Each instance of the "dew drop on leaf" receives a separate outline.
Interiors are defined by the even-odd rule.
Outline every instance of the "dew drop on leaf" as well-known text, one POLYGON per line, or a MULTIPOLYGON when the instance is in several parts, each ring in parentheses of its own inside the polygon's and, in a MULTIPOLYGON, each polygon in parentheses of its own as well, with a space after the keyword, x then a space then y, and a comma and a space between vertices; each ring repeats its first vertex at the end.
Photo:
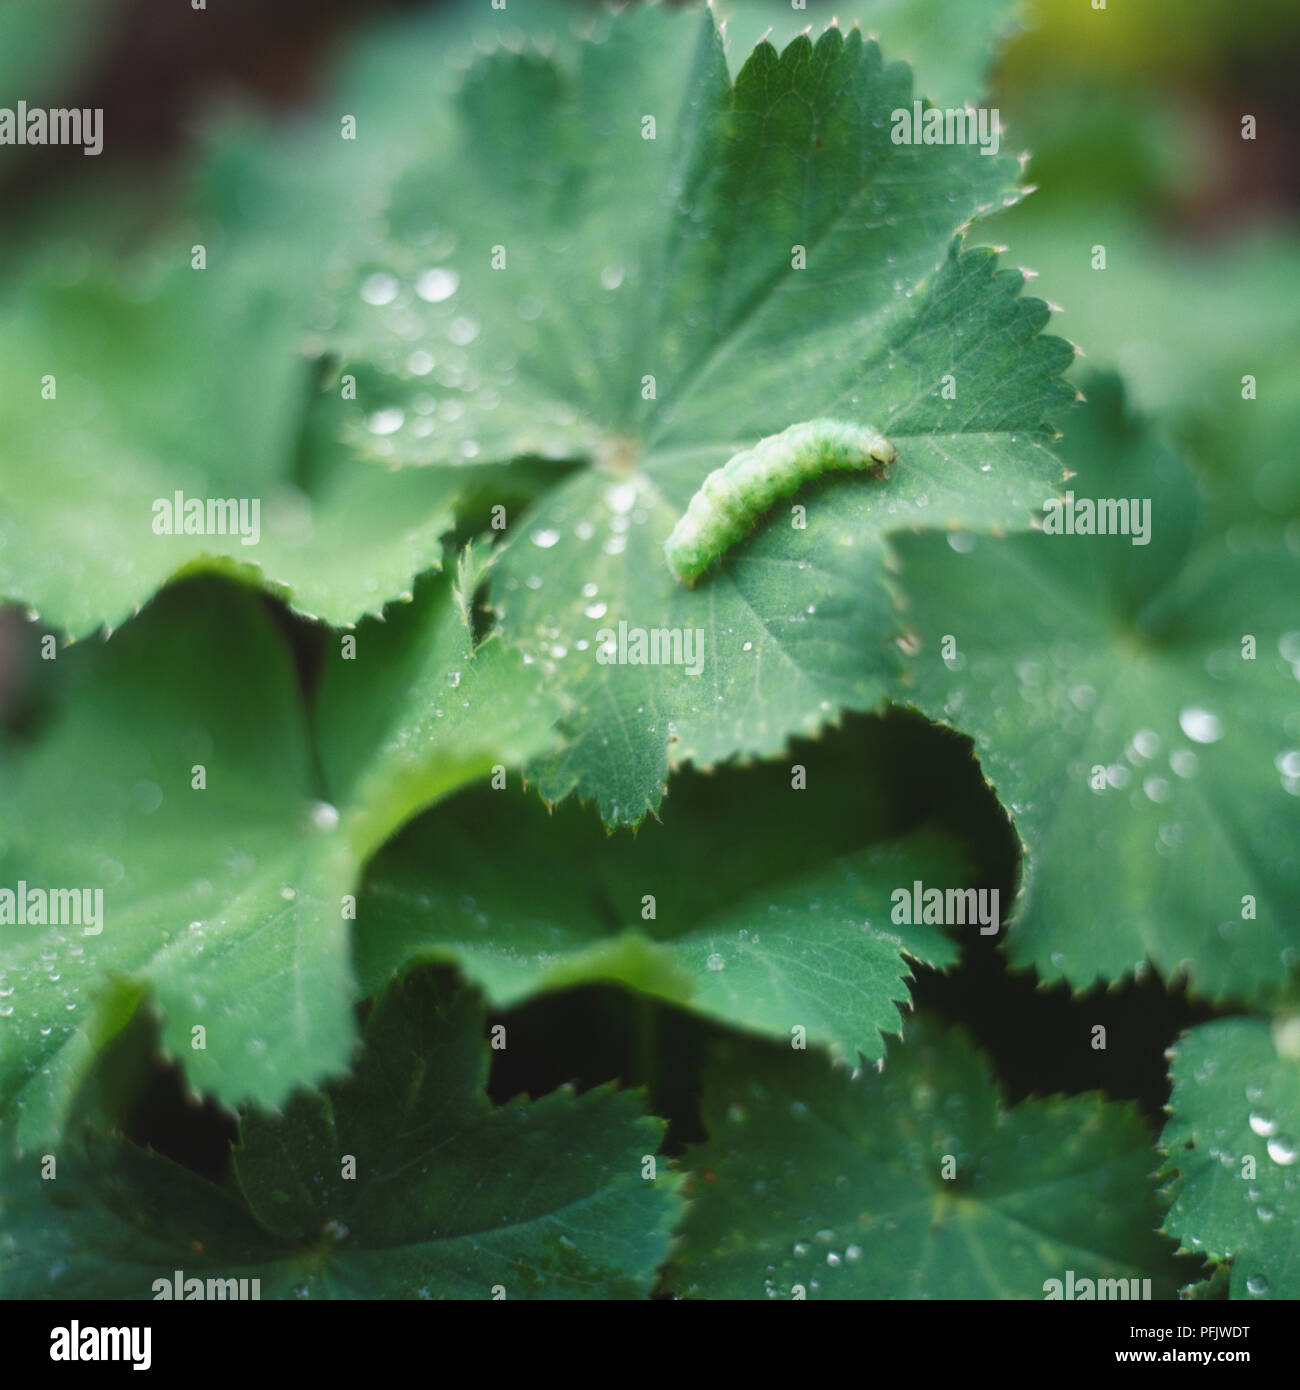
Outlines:
POLYGON ((1207 744, 1219 741, 1223 735, 1223 726, 1221 720, 1211 712, 1199 706, 1188 706, 1180 712, 1179 723, 1185 735, 1196 743, 1207 744))
POLYGON ((1295 1163, 1300 1154, 1300 1150, 1297 1146, 1295 1140, 1287 1134, 1270 1136, 1267 1143, 1267 1150, 1270 1158, 1276 1163, 1282 1166, 1289 1166, 1295 1163))

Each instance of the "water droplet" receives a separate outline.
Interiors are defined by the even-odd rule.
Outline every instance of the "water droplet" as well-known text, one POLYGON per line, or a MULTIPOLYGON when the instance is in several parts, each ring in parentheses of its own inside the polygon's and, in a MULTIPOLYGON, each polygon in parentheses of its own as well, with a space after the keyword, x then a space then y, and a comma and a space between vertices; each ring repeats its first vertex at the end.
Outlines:
POLYGON ((338 809, 328 802, 318 801, 312 806, 311 817, 313 825, 317 828, 323 830, 330 830, 338 825, 340 818, 338 809))
POLYGON ((361 296, 365 302, 375 306, 387 305, 396 299, 400 288, 397 279, 389 273, 377 273, 369 276, 361 285, 361 296))
POLYGON ((416 282, 416 293, 424 301, 434 303, 445 301, 455 293, 459 285, 459 274, 453 270, 441 266, 422 271, 416 282))
POLYGON ((366 427, 371 433, 382 436, 390 435, 400 429, 406 418, 402 409, 393 407, 374 412, 367 418, 366 427))
POLYGON ((1181 778, 1186 779, 1195 775, 1198 767, 1197 755, 1190 750, 1176 750, 1170 757, 1170 766, 1172 771, 1181 778))
POLYGON ((720 971, 724 969, 726 964, 724 957, 715 951, 707 957, 706 964, 707 969, 711 971, 720 971))
POLYGON ((1219 717, 1199 706, 1189 706, 1180 712, 1179 723, 1185 735, 1196 743, 1207 744, 1219 741, 1223 735, 1223 727, 1219 717))
POLYGON ((560 539, 560 534, 558 530, 551 528, 546 528, 530 533, 530 539, 534 545, 544 549, 550 548, 556 545, 560 539))
POLYGON ((1289 1166, 1294 1163, 1300 1155, 1300 1149, 1289 1135, 1274 1135, 1268 1139, 1267 1148, 1270 1159, 1282 1166, 1289 1166))
POLYGON ((637 496, 637 488, 635 483, 622 483, 610 487, 605 494, 605 501, 611 512, 617 515, 629 512, 635 504, 637 496))
POLYGON ((1265 1275, 1255 1275, 1248 1278, 1246 1284, 1247 1291, 1253 1296, 1259 1297, 1268 1293, 1269 1285, 1265 1275))
MULTIPOLYGON (((1300 1015, 1277 1019, 1273 1026, 1273 1041, 1279 1056, 1293 1060, 1300 1060, 1300 1015)), ((1286 948, 1282 953, 1285 964, 1287 952, 1292 948, 1286 948)))
POLYGON ((1249 1117, 1249 1126, 1255 1134, 1264 1137, 1272 1136, 1276 1131, 1277 1125, 1273 1119, 1259 1112, 1252 1112, 1249 1117))
POLYGON ((1135 733, 1132 740, 1135 751, 1143 758, 1148 759, 1155 756, 1159 752, 1160 746, 1159 736, 1152 730, 1143 728, 1135 733))

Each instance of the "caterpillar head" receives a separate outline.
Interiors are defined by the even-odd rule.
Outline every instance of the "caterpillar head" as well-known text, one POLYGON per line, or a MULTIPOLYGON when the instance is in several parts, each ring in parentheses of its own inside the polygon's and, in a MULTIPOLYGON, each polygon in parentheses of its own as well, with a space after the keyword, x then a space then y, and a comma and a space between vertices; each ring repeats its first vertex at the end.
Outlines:
POLYGON ((898 449, 882 436, 877 435, 868 449, 869 456, 878 466, 887 467, 893 464, 898 456, 898 449))

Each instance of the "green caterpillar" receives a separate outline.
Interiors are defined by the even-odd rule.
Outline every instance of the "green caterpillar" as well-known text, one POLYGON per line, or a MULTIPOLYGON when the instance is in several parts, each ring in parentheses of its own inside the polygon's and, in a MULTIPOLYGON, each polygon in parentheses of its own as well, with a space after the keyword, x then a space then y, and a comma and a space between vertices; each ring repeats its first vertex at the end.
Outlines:
POLYGON ((758 518, 777 501, 828 470, 869 470, 878 475, 897 458, 897 450, 874 428, 823 418, 793 425, 781 433, 763 438, 751 449, 741 451, 708 475, 669 536, 664 549, 668 564, 676 579, 689 588, 731 546, 746 536, 758 518))

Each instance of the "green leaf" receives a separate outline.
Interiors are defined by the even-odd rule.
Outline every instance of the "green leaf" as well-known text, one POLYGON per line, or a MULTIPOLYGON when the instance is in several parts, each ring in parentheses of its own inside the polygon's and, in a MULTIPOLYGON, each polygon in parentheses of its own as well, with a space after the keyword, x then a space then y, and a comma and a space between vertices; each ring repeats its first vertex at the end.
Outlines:
POLYGON ((675 781, 662 823, 648 822, 636 835, 607 836, 590 810, 568 802, 548 815, 535 798, 496 789, 467 793, 413 826, 373 861, 360 907, 355 960, 367 991, 417 959, 453 961, 501 1007, 539 991, 592 982, 617 982, 740 1028, 789 1040, 794 1028, 849 1055, 882 1053, 881 1033, 896 1032, 913 960, 944 968, 956 961, 957 947, 938 926, 894 924, 890 894, 915 883, 954 887, 965 875, 964 856, 951 839, 930 831, 882 842, 892 807, 881 777, 844 753, 815 745, 796 754, 816 795, 793 789, 787 764, 675 781), (743 833, 736 827, 736 805, 745 806, 743 833))
POLYGON ((1026 851, 1020 912, 1007 937, 1012 961, 1080 988, 1154 965, 1166 978, 1185 971, 1195 992, 1217 998, 1247 995, 1282 983, 1300 952, 1294 905, 1300 894, 1300 855, 1266 848, 1295 842, 1300 816, 1300 725, 1295 712, 1300 633, 1293 596, 1300 586, 1296 549, 1270 533, 1197 541, 1197 498, 1186 468, 1143 427, 1126 415, 1118 382, 1101 376, 1087 386, 1093 403, 1079 417, 1062 453, 1080 474, 1069 483, 1077 498, 1136 498, 1150 501, 1150 543, 1135 546, 1130 536, 1039 535, 998 540, 934 536, 900 539, 901 577, 920 647, 911 669, 916 706, 972 736, 984 771, 1014 819, 1026 851), (940 643, 950 636, 956 653, 945 661, 940 643))
POLYGON ((306 615, 346 623, 410 589, 415 574, 438 565, 459 484, 443 475, 397 476, 343 456, 314 418, 307 427, 305 476, 295 470, 308 388, 295 301, 278 283, 276 258, 250 251, 216 256, 206 271, 175 268, 125 284, 122 276, 99 270, 68 286, 57 271, 29 277, 0 320, 0 380, 4 381, 5 443, 0 450, 0 481, 6 504, 0 520, 0 595, 22 602, 74 636, 119 625, 171 577, 198 569, 239 574, 265 585, 306 615), (206 512, 208 499, 232 499, 244 505, 238 523, 227 522, 224 534, 159 534, 154 525, 173 520, 176 493, 206 512), (45 377, 54 378, 55 399, 41 397, 45 377))
MULTIPOLYGON (((1223 531, 1246 520, 1292 521, 1300 517, 1300 479, 1292 445, 1300 426, 1300 404, 1292 387, 1300 371, 1300 348, 1293 328, 1300 314, 1300 248, 1289 233, 1258 228, 1211 250, 1154 237, 1116 197, 1103 212, 1067 201, 1051 212, 1034 198, 995 219, 988 229, 1010 244, 1013 254, 1039 272, 1065 310, 1071 336, 1085 349, 1090 366, 1120 369, 1136 406, 1171 428, 1209 490, 1208 525, 1223 531), (1092 246, 1103 245, 1108 256, 1105 271, 1092 270, 1092 246)), ((1076 158, 1069 165, 1078 178, 1076 158)))
POLYGON ((1122 371, 1137 407, 1163 418, 1200 414, 1208 401, 1220 410, 1241 407, 1241 375, 1252 370, 1271 386, 1250 409, 1279 404, 1286 399, 1287 367, 1296 352, 1292 328, 1300 308, 1300 250, 1289 233, 1259 227, 1209 250, 1193 241, 1176 242, 1158 236, 1124 204, 1085 207, 1063 192, 1055 200, 1033 198, 997 216, 988 228, 1012 244, 1013 252, 1038 272, 1064 306, 1071 334, 1086 351, 1089 364, 1122 371), (1105 270, 1093 269, 1094 243, 1106 248, 1105 270))
POLYGON ((518 766, 555 743, 552 729, 561 706, 540 686, 536 675, 494 633, 477 645, 463 619, 463 597, 443 581, 426 583, 418 602, 388 608, 383 620, 366 620, 355 633, 355 644, 336 638, 328 653, 317 703, 316 724, 321 767, 332 801, 347 808, 345 826, 358 863, 369 857, 400 825, 456 788, 488 777, 497 765, 518 766))
POLYGON ((894 670, 895 616, 881 575, 883 533, 920 524, 1027 525, 1031 502, 1059 477, 1048 421, 1074 393, 1058 379, 1072 352, 1064 342, 1039 336, 1049 313, 988 250, 963 250, 953 236, 975 216, 1016 196, 1016 164, 969 146, 893 144, 890 113, 912 102, 911 74, 855 31, 754 50, 733 85, 712 19, 648 6, 597 21, 597 41, 555 53, 496 51, 467 75, 450 151, 397 185, 390 209, 391 242, 357 264, 329 340, 359 381, 352 440, 382 461, 456 469, 470 460, 547 454, 587 463, 511 526, 491 587, 507 640, 520 645, 575 702, 566 753, 537 773, 543 795, 596 797, 607 822, 636 824, 659 803, 669 765, 775 753, 790 735, 820 729, 841 710, 876 706, 894 670), (692 593, 675 584, 662 557, 663 540, 708 472, 760 436, 821 415, 878 425, 901 450, 890 481, 846 477, 803 493, 808 528, 795 530, 776 516, 692 593), (701 675, 677 665, 607 666, 595 658, 622 620, 634 629, 704 632, 707 650, 701 675), (945 376, 955 379, 956 399, 941 396, 945 376))
POLYGON ((985 93, 994 58, 1003 41, 1018 27, 1018 0, 860 0, 846 5, 840 0, 805 0, 805 7, 797 10, 786 0, 730 0, 715 7, 720 19, 725 21, 728 54, 744 56, 751 45, 765 36, 779 49, 810 28, 814 37, 830 23, 846 27, 859 22, 892 54, 909 62, 917 72, 917 91, 942 106, 975 101, 985 93))
POLYGON ((567 1088, 529 1104, 521 1098, 494 1109, 484 1093, 488 1064, 483 1009, 473 998, 424 973, 395 986, 377 1005, 366 1029, 366 1045, 352 1077, 321 1092, 298 1093, 278 1117, 256 1112, 243 1117, 235 1170, 251 1212, 171 1162, 91 1131, 84 1149, 66 1146, 55 1181, 41 1181, 35 1157, 9 1169, 3 1191, 5 1235, 0 1238, 0 1289, 7 1297, 151 1297, 154 1280, 180 1269, 187 1278, 259 1278, 261 1297, 493 1298, 496 1285, 512 1298, 627 1298, 647 1295, 681 1205, 675 1174, 643 1178, 643 1163, 659 1146, 665 1125, 644 1114, 640 1094, 603 1087, 577 1097, 567 1088), (340 1178, 348 1155, 355 1161, 354 1177, 340 1178))
POLYGON ((1044 1298, 1049 1279, 1151 1279, 1153 1297, 1172 1297, 1177 1284, 1170 1247, 1153 1232, 1160 1217, 1149 1173, 1150 1139, 1136 1109, 1090 1096, 1027 1101, 1009 1110, 1001 1105, 987 1070, 965 1036, 918 1020, 902 1046, 891 1046, 882 1071, 830 1065, 815 1053, 736 1047, 721 1053, 706 1083, 704 1106, 709 1141, 688 1154, 692 1203, 668 1276, 669 1287, 682 1295, 716 1298, 1044 1298), (940 1176, 947 1157, 954 1159, 953 1178, 940 1176))
POLYGON ((87 1062, 99 997, 121 976, 148 982, 165 1014, 164 1046, 185 1059, 190 1082, 232 1100, 246 1094, 277 1100, 297 1078, 335 1070, 346 1062, 350 1043, 346 1023, 352 991, 341 902, 354 872, 339 834, 317 827, 312 811, 320 795, 287 649, 255 596, 235 589, 188 586, 168 592, 109 643, 74 647, 60 656, 65 705, 51 727, 6 775, 0 825, 0 885, 103 890, 103 912, 97 934, 75 927, 5 925, 0 961, 5 977, 6 1026, 0 1036, 0 1099, 23 1145, 52 1132, 87 1062), (206 1049, 192 1047, 195 1026, 206 1028, 206 1049), (190 789, 198 766, 204 768, 206 790, 190 789))
POLYGON ((109 643, 77 646, 61 655, 64 706, 47 731, 3 772, 0 818, 0 887, 103 890, 98 933, 74 926, 4 925, 0 957, 0 1102, 20 1144, 33 1143, 54 1131, 96 1046, 125 1022, 146 986, 164 1011, 163 1046, 184 1060, 189 1082, 232 1103, 245 1097, 276 1104, 296 1083, 336 1072, 349 1058, 354 987, 348 960, 348 905, 366 855, 407 817, 497 761, 520 761, 547 746, 554 707, 538 699, 519 662, 492 640, 476 654, 441 581, 400 614, 383 639, 362 630, 348 674, 330 673, 317 715, 320 769, 287 648, 255 594, 214 584, 170 589, 109 643), (449 718, 438 719, 429 697, 446 693, 449 718), (445 662, 454 662, 464 687, 453 691, 445 662), (502 731, 491 733, 483 708, 500 715, 502 731), (482 733, 467 742, 462 729, 470 718, 482 733), (337 755, 347 731, 351 763, 337 755), (123 978, 137 991, 122 999, 123 978), (206 787, 192 786, 200 766, 206 787))
POLYGON ((521 1097, 495 1110, 483 1092, 488 1070, 482 1007, 467 992, 451 996, 425 973, 395 985, 381 1000, 367 1028, 367 1049, 353 1077, 324 1096, 297 1097, 278 1120, 254 1114, 245 1121, 237 1161, 238 1178, 254 1210, 268 1226, 291 1237, 317 1239, 326 1222, 337 1221, 348 1231, 308 1281, 308 1293, 487 1298, 501 1284, 508 1298, 638 1297, 647 1294, 680 1207, 676 1174, 645 1179, 642 1162, 659 1148, 665 1125, 644 1115, 641 1094, 601 1087, 577 1097, 567 1088, 528 1104, 521 1097), (343 1153, 357 1156, 356 1183, 336 1178, 343 1153))
POLYGON ((1300 1253, 1294 1237, 1300 1221, 1300 1056, 1295 1019, 1271 1025, 1253 1017, 1213 1021, 1188 1031, 1172 1051, 1170 1115, 1160 1142, 1170 1157, 1165 1171, 1172 1200, 1164 1230, 1180 1239, 1182 1247, 1222 1264, 1231 1261, 1230 1294, 1231 1298, 1300 1298, 1300 1253))
MULTIPOLYGON (((448 141, 455 93, 476 42, 516 27, 511 13, 465 4, 450 12, 377 27, 348 47, 314 118, 272 128, 235 109, 204 126, 178 188, 156 181, 142 188, 85 184, 37 206, 18 226, 29 253, 5 257, 0 304, 0 411, 7 424, 0 446, 0 598, 18 601, 74 636, 119 626, 160 587, 182 572, 215 571, 260 584, 305 616, 345 625, 409 594, 416 576, 437 566, 458 506, 487 486, 514 504, 521 494, 486 467, 403 476, 362 463, 340 439, 339 407, 345 389, 321 332, 336 316, 328 298, 384 210, 396 174, 448 141), (234 499, 259 508, 260 534, 254 544, 232 534, 157 534, 155 506, 179 492, 188 500, 234 499), (340 112, 359 120, 355 139, 341 138, 340 112), (201 246, 207 265, 192 269, 192 255, 201 246), (46 377, 54 377, 55 398, 41 394, 46 377)), ((575 18, 570 7, 529 1, 530 25, 563 32, 575 18)), ((11 6, 0 24, 35 21, 29 5, 11 6)))
POLYGON ((90 1128, 80 1139, 55 1150, 56 1176, 47 1180, 40 1175, 41 1158, 9 1159, 0 1174, 0 1294, 7 1298, 154 1298, 154 1280, 172 1281, 177 1268, 189 1279, 262 1279, 261 1297, 286 1289, 294 1277, 293 1248, 260 1227, 242 1205, 175 1162, 90 1128))

